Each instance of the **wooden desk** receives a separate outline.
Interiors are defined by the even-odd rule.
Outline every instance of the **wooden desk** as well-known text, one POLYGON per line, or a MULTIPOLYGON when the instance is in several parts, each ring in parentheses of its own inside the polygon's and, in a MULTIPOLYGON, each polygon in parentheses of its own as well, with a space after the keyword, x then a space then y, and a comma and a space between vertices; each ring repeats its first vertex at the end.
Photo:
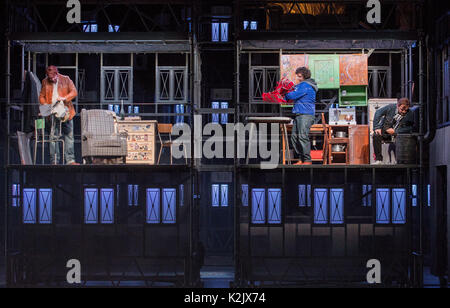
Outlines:
POLYGON ((155 165, 155 151, 156 145, 155 138, 157 121, 117 121, 118 133, 125 132, 128 134, 127 141, 127 146, 128 148, 126 162, 128 164, 144 164, 155 165))

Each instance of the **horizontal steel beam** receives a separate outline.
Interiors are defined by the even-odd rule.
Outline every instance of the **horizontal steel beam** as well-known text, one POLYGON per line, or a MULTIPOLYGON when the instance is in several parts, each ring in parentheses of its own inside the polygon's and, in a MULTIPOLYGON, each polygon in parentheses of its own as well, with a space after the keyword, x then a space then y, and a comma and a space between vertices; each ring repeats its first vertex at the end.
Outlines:
MULTIPOLYGON (((311 4, 315 3, 320 4, 332 3, 339 4, 358 4, 358 3, 366 5, 368 0, 239 0, 240 5, 247 5, 270 4, 284 3, 293 4, 297 3, 302 4, 311 4)), ((383 4, 392 3, 413 3, 420 4, 425 2, 425 0, 383 0, 382 2, 383 4)))
POLYGON ((64 165, 9 165, 5 167, 9 170, 37 171, 42 171, 48 173, 49 170, 65 172, 85 172, 91 171, 97 173, 108 172, 109 174, 112 170, 115 172, 126 172, 151 171, 156 172, 161 171, 166 172, 171 171, 176 172, 189 171, 189 166, 185 165, 141 165, 124 164, 120 165, 80 165, 76 166, 64 165))
POLYGON ((66 42, 62 43, 53 42, 49 43, 29 43, 25 44, 25 51, 40 53, 109 53, 153 53, 157 52, 170 53, 190 53, 190 47, 189 43, 158 43, 154 42, 150 43, 118 43, 114 42, 100 43, 86 43, 66 42))
MULTIPOLYGON (((108 0, 104 5, 115 5, 134 4, 138 4, 159 5, 176 4, 185 5, 190 3, 192 1, 182 0, 126 0, 128 1, 120 0, 108 0)), ((33 0, 32 2, 38 5, 66 5, 67 0, 61 0, 57 1, 53 0, 33 0)), ((98 5, 99 1, 97 0, 80 0, 81 5, 98 5)), ((31 1, 27 0, 12 0, 13 5, 26 5, 31 1)))
MULTIPOLYGON (((287 171, 291 170, 297 172, 301 169, 319 169, 323 170, 342 169, 342 170, 347 169, 357 169, 361 171, 366 170, 370 170, 374 169, 379 170, 396 170, 418 169, 420 165, 314 165, 306 166, 284 165, 279 165, 276 170, 286 169, 287 171)), ((252 169, 261 170, 261 164, 250 164, 246 165, 241 163, 238 167, 239 171, 251 170, 252 169)))
POLYGON ((304 38, 297 40, 289 39, 291 40, 271 40, 267 38, 259 40, 242 40, 242 50, 254 51, 261 50, 268 50, 279 51, 280 49, 285 50, 336 50, 340 49, 345 50, 353 49, 357 50, 366 49, 384 49, 388 50, 399 49, 404 49, 411 45, 415 41, 413 40, 380 39, 376 40, 369 35, 365 35, 371 39, 360 39, 355 38, 351 39, 338 39, 336 36, 334 39, 320 40, 318 38, 309 40, 304 38))
POLYGON ((99 53, 103 52, 114 53, 133 53, 156 52, 190 52, 190 41, 187 35, 171 32, 166 32, 138 33, 134 32, 110 33, 67 33, 56 32, 52 33, 15 33, 11 35, 11 39, 16 42, 25 45, 25 51, 41 53, 99 53))
POLYGON ((189 41, 189 37, 188 34, 176 32, 117 32, 115 33, 105 32, 92 33, 76 32, 25 32, 23 33, 12 33, 10 37, 11 40, 25 42, 106 42, 104 41, 113 42, 145 42, 149 43, 154 42, 168 42, 189 41))
POLYGON ((328 40, 332 41, 351 40, 359 40, 376 42, 378 40, 416 40, 420 37, 417 31, 403 31, 387 30, 383 31, 361 30, 338 30, 334 31, 330 30, 325 31, 321 30, 313 30, 309 31, 299 30, 294 31, 263 31, 241 32, 239 36, 239 40, 263 40, 279 42, 281 40, 299 40, 303 41, 310 40, 328 40))

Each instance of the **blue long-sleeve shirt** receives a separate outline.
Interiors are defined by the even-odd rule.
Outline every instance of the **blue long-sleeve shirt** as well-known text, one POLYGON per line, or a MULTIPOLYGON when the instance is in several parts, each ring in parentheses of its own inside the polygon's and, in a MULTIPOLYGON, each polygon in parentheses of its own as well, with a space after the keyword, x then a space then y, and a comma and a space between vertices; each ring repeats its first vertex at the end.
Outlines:
POLYGON ((285 95, 286 100, 295 100, 294 106, 292 112, 295 114, 300 114, 315 115, 315 109, 316 93, 318 89, 317 85, 313 79, 308 79, 295 86, 295 90, 285 95))

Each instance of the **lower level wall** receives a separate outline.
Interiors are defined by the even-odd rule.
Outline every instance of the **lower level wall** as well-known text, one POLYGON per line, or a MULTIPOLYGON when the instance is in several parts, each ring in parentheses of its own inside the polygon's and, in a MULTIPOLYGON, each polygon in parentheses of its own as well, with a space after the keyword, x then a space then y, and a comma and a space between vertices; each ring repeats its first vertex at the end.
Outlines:
POLYGON ((432 273, 438 276, 444 276, 450 267, 450 243, 449 239, 450 229, 450 172, 450 126, 437 130, 436 136, 430 147, 430 173, 431 195, 431 215, 430 219, 431 235, 432 267, 432 273))

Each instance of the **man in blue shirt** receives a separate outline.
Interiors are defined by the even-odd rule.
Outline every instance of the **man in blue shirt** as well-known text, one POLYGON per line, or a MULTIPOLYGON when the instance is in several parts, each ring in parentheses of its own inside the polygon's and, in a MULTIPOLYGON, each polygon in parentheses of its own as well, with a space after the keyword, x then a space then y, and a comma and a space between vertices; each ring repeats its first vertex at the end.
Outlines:
POLYGON ((286 100, 294 100, 295 102, 292 112, 296 115, 292 132, 291 140, 295 151, 300 159, 300 161, 295 165, 312 165, 310 153, 311 148, 310 144, 309 135, 310 127, 313 125, 315 116, 315 110, 316 92, 318 91, 318 87, 314 79, 311 79, 311 73, 309 69, 305 67, 299 67, 296 71, 296 80, 297 84, 294 91, 290 92, 285 97, 286 100))

